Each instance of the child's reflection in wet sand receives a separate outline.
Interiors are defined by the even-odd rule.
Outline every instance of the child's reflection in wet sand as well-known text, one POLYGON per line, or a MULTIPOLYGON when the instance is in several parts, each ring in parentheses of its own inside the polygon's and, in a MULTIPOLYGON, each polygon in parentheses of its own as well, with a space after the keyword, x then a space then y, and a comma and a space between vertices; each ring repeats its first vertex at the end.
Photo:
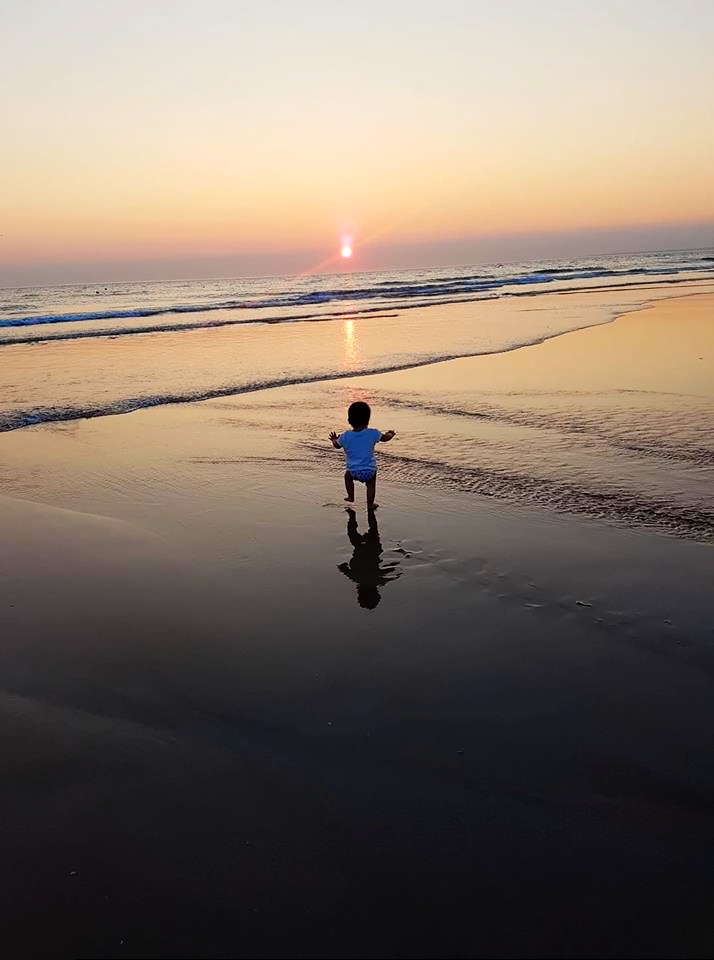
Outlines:
POLYGON ((368 510, 368 531, 361 535, 358 529, 357 518, 355 510, 348 510, 347 533, 354 550, 351 560, 338 565, 338 569, 357 585, 357 601, 360 606, 367 609, 374 609, 381 601, 380 587, 402 575, 402 571, 398 569, 399 565, 396 561, 384 564, 380 563, 383 552, 375 511, 368 510))

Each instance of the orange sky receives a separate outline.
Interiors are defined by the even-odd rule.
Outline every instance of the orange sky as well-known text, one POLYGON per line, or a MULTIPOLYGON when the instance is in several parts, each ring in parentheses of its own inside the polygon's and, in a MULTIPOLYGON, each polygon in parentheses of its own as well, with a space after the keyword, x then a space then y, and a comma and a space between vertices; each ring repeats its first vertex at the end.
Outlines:
POLYGON ((563 0, 537 5, 509 0, 497 5, 451 0, 438 4, 365 1, 359 9, 309 0, 297 5, 268 0, 260 4, 137 2, 108 6, 77 0, 61 5, 45 0, 12 9, 0 34, 0 81, 11 90, 0 157, 0 265, 23 267, 55 263, 183 258, 337 250, 344 230, 355 233, 355 266, 365 247, 436 243, 456 237, 482 237, 714 221, 714 57, 714 5, 693 0, 654 4, 633 0, 575 9, 563 0))

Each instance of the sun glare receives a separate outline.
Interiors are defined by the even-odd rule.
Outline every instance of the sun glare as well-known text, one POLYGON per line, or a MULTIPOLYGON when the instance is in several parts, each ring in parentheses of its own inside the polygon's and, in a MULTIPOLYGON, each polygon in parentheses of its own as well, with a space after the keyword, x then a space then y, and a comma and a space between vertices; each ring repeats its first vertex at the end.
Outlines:
POLYGON ((352 247, 346 244, 341 247, 341 254, 343 258, 347 258, 351 257, 352 253, 352 247))

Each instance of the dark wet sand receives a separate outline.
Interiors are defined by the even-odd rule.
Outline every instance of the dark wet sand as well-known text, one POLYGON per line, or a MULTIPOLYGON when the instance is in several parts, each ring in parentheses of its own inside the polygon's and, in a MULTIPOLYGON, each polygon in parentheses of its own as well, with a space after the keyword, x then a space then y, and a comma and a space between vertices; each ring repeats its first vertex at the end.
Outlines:
MULTIPOLYGON (((222 441, 226 409, 204 404, 3 437, 6 489, 25 476, 25 498, 0 496, 1 823, 3 860, 0 901, 5 956, 16 958, 163 957, 711 957, 714 946, 712 850, 714 838, 714 639, 711 596, 714 556, 711 546, 461 494, 383 484, 377 531, 362 545, 340 504, 339 473, 225 457, 225 449, 265 456, 279 444, 234 431, 222 441)), ((359 535, 368 532, 363 509, 356 516, 359 535)))

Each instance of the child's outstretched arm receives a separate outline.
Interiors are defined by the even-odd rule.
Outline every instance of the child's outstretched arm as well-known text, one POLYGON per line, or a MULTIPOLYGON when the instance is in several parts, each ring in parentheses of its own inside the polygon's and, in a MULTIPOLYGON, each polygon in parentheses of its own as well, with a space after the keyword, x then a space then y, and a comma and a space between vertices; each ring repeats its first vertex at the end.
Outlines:
POLYGON ((329 438, 334 448, 341 449, 341 444, 340 444, 338 436, 335 431, 332 431, 329 436, 329 438))
POLYGON ((390 430, 380 435, 380 442, 388 442, 394 438, 396 434, 395 430, 390 430))

